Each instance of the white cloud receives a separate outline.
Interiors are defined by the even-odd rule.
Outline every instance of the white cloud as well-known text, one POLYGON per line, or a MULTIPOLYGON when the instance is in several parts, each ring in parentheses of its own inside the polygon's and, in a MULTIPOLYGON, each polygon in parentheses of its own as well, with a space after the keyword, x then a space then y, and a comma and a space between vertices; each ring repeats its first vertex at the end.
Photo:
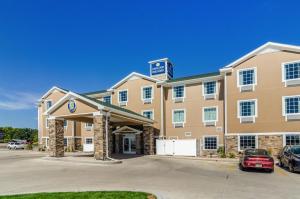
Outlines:
POLYGON ((40 95, 35 93, 24 92, 12 91, 6 91, 2 89, 0 89, 0 110, 20 110, 31 109, 35 108, 38 98, 39 100, 40 95))

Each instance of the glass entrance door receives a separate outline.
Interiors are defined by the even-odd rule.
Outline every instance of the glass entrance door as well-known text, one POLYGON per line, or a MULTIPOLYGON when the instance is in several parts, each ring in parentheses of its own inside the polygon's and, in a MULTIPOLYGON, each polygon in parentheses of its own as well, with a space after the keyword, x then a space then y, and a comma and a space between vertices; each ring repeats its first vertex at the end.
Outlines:
POLYGON ((126 154, 136 154, 136 141, 135 134, 126 134, 123 138, 123 153, 126 154))

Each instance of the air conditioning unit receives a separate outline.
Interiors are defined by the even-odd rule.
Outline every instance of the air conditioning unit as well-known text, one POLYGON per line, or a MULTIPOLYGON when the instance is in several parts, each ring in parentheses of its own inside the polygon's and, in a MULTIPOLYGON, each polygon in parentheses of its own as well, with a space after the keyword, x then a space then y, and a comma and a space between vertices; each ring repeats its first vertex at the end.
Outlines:
POLYGON ((216 122, 214 121, 206 121, 204 122, 205 126, 216 126, 216 122))
POLYGON ((295 86, 300 85, 300 79, 294 79, 290 80, 286 80, 286 86, 295 86))
POLYGON ((205 94, 204 96, 205 100, 214 99, 216 98, 216 94, 205 94))
POLYGON ((174 101, 176 103, 180 103, 184 101, 184 98, 175 98, 174 101))
POLYGON ((286 116, 286 120, 300 120, 300 114, 289 114, 287 115, 286 116))
POLYGON ((122 106, 127 106, 127 102, 119 102, 119 105, 122 106))
POLYGON ((254 86, 252 85, 243 85, 240 87, 240 91, 242 92, 246 92, 253 91, 254 90, 254 86))
POLYGON ((152 99, 143 99, 144 104, 151 104, 152 103, 152 99))
POLYGON ((254 123, 255 121, 255 117, 253 116, 243 116, 245 117, 241 117, 240 120, 241 123, 254 123))
POLYGON ((174 127, 176 128, 180 128, 184 127, 184 123, 174 123, 174 127))

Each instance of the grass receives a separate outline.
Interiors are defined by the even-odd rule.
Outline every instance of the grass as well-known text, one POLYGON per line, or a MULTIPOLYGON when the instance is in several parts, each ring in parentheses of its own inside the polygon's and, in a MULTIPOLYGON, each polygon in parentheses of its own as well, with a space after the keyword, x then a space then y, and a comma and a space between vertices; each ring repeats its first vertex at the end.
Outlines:
POLYGON ((135 192, 115 191, 105 191, 101 192, 71 192, 51 193, 40 193, 30 194, 18 195, 0 196, 0 199, 10 199, 14 198, 19 199, 155 199, 157 198, 152 195, 147 193, 139 192, 135 192))

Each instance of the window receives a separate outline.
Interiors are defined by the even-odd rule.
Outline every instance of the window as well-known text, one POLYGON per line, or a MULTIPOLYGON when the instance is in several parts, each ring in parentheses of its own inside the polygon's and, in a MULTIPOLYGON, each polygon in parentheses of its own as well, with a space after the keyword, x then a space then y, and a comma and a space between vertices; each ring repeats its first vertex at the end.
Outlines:
POLYGON ((151 86, 149 87, 143 87, 142 91, 143 91, 142 95, 142 99, 144 100, 148 99, 152 99, 152 87, 151 86))
POLYGON ((51 100, 47 100, 46 103, 46 110, 48 110, 52 105, 52 101, 51 100))
POLYGON ((300 114, 300 96, 295 96, 297 97, 285 97, 285 115, 292 114, 300 114))
POLYGON ((254 149, 256 148, 256 136, 248 135, 250 136, 240 136, 239 139, 239 150, 243 150, 251 148, 254 149))
POLYGON ((248 85, 252 85, 256 84, 256 80, 255 78, 256 74, 254 73, 256 73, 255 69, 243 69, 238 72, 239 86, 248 85))
POLYGON ((300 135, 286 135, 286 145, 300 145, 300 135))
POLYGON ((104 96, 103 99, 103 101, 107 103, 111 103, 111 96, 104 96))
POLYGON ((185 121, 185 111, 183 110, 173 110, 173 123, 184 123, 185 121))
POLYGON ((67 127, 67 120, 64 120, 64 127, 67 127))
POLYGON ((204 149, 207 150, 217 150, 218 146, 217 136, 206 136, 208 137, 204 137, 204 149))
POLYGON ((144 117, 146 117, 150 119, 153 119, 153 111, 143 111, 143 113, 142 113, 144 117))
POLYGON ((204 95, 215 94, 216 92, 216 81, 211 81, 213 82, 205 82, 204 85, 204 95))
POLYGON ((300 79, 300 62, 296 62, 298 63, 293 63, 285 64, 284 67, 284 80, 287 80, 300 79))
POLYGON ((239 104, 239 116, 242 117, 256 116, 256 100, 249 100, 247 101, 240 101, 239 104))
POLYGON ((85 144, 93 144, 93 138, 86 138, 85 140, 85 144))
POLYGON ((85 123, 85 128, 87 129, 91 129, 93 126, 93 124, 91 123, 85 123))
POLYGON ((184 86, 174 86, 173 89, 173 97, 174 99, 179 98, 184 98, 184 94, 185 90, 184 92, 184 86))
POLYGON ((217 107, 206 107, 204 108, 203 109, 203 122, 217 121, 217 107))
POLYGON ((126 90, 122 90, 124 91, 119 91, 119 102, 127 102, 128 100, 128 91, 126 90))
POLYGON ((68 145, 68 139, 66 138, 64 138, 64 146, 67 147, 68 145))

